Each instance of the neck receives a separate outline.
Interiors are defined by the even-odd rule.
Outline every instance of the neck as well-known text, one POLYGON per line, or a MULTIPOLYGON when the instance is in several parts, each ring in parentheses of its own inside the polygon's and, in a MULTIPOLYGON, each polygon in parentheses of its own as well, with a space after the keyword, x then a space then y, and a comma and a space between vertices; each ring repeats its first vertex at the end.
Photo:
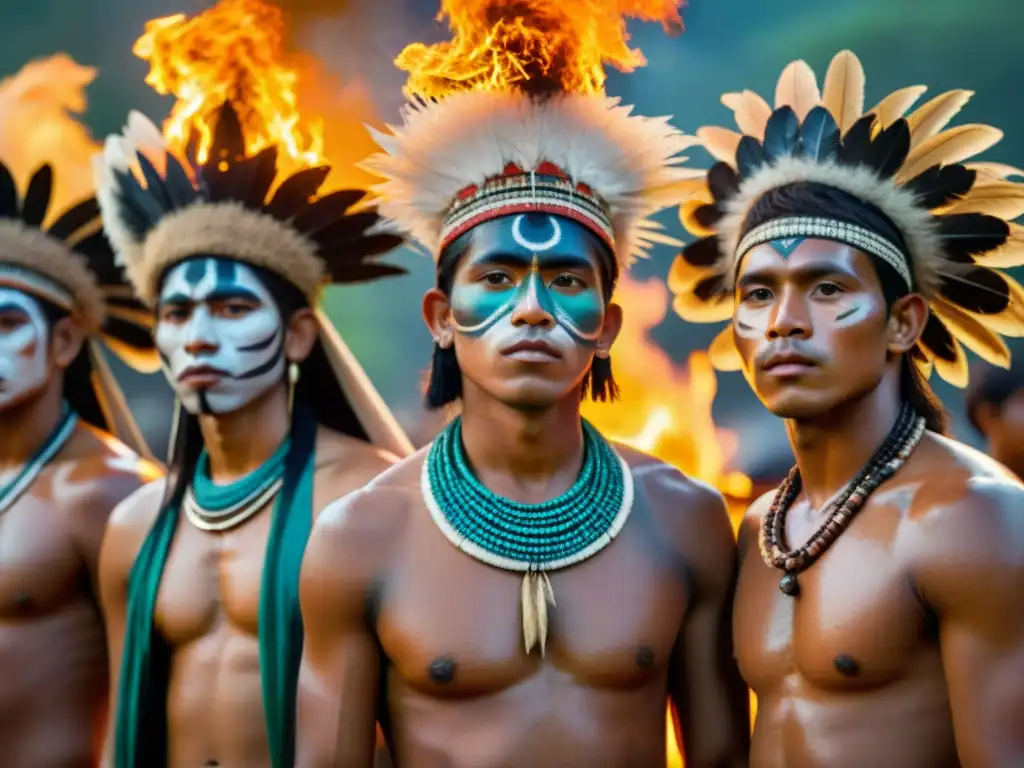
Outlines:
POLYGON ((803 492, 814 508, 820 509, 828 500, 860 472, 882 444, 894 426, 902 406, 898 377, 887 375, 879 386, 864 396, 810 419, 791 419, 786 422, 787 431, 801 477, 803 492))
POLYGON ((288 435, 290 428, 290 418, 287 406, 287 394, 285 386, 281 384, 237 411, 228 414, 204 415, 199 416, 199 424, 206 450, 208 454, 211 479, 218 484, 227 484, 252 472, 271 457, 288 435))
POLYGON ((19 468, 27 462, 39 449, 56 428, 62 413, 63 390, 61 381, 50 381, 39 394, 33 395, 24 402, 0 412, 0 470, 19 468))
POLYGON ((464 385, 462 424, 462 438, 467 457, 479 480, 496 493, 525 502, 543 501, 565 492, 574 482, 582 463, 583 444, 579 393, 575 392, 548 408, 528 409, 514 407, 500 402, 482 392, 468 381, 464 385))

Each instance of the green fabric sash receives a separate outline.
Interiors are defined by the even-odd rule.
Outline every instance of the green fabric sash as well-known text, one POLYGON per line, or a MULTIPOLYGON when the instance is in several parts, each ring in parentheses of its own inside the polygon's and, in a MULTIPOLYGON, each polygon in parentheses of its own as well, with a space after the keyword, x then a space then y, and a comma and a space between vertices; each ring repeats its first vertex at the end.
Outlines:
MULTIPOLYGON (((296 692, 303 637, 298 598, 298 583, 303 553, 311 530, 315 457, 316 423, 305 410, 296 407, 283 487, 273 509, 260 590, 258 632, 263 702, 272 767, 293 768, 296 692)), ((157 768, 166 765, 166 704, 169 675, 169 649, 152 624, 162 576, 179 519, 180 491, 159 514, 137 557, 129 577, 126 626, 115 716, 114 768, 157 768)))

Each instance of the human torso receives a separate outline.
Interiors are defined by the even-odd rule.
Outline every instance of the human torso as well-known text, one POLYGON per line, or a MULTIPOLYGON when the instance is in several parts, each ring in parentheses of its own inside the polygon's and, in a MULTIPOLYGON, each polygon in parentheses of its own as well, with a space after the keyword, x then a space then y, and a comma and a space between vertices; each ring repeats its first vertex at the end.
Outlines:
MULTIPOLYGON (((258 612, 263 569, 271 520, 270 504, 240 526, 219 534, 200 531, 181 514, 164 571, 155 609, 154 626, 171 651, 167 705, 168 767, 219 766, 226 768, 257 768, 271 765, 262 693, 258 631, 258 612)), ((314 479, 313 516, 344 492, 358 488, 367 478, 354 471, 351 488, 342 488, 337 481, 337 466, 325 458, 325 440, 322 434, 317 447, 317 471, 314 479)))
POLYGON ((518 766, 660 766, 665 762, 665 713, 669 660, 690 599, 678 553, 663 547, 660 516, 680 510, 654 509, 639 480, 632 514, 618 537, 602 551, 582 563, 549 573, 556 603, 551 609, 546 654, 525 654, 520 602, 523 574, 487 566, 455 548, 432 521, 419 494, 419 462, 408 464, 388 482, 407 506, 407 513, 374 602, 374 624, 386 663, 384 679, 387 719, 396 764, 404 768, 498 768, 518 766))
MULTIPOLYGON (((927 490, 937 479, 992 471, 947 443, 927 437, 900 472, 874 492, 858 515, 818 561, 799 575, 799 597, 788 597, 778 589, 782 572, 765 564, 757 547, 758 517, 747 517, 741 549, 741 566, 734 607, 733 637, 741 673, 759 700, 750 761, 753 768, 901 768, 959 766, 938 639, 938 619, 915 590, 913 554, 932 500, 927 490)), ((786 518, 786 537, 790 548, 806 541, 822 520, 801 496, 786 518)))
POLYGON ((115 476, 136 473, 136 459, 117 456, 92 435, 88 428, 79 426, 63 452, 56 457, 0 519, 0 739, 5 767, 32 768, 39 766, 84 766, 96 764, 101 746, 108 685, 105 638, 97 597, 86 561, 86 555, 71 530, 72 525, 97 527, 91 537, 97 545, 102 535, 103 515, 73 522, 70 516, 84 513, 74 505, 84 497, 92 495, 115 476))

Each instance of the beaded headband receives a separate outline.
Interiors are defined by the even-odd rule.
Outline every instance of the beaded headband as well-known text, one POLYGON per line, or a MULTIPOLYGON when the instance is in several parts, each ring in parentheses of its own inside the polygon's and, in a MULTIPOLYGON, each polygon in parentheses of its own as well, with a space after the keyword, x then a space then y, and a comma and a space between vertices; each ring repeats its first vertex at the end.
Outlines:
POLYGON ((615 238, 608 204, 583 183, 573 183, 566 173, 552 163, 544 162, 535 170, 525 173, 515 164, 509 162, 502 175, 489 179, 481 185, 469 185, 460 191, 447 216, 441 229, 439 249, 443 252, 457 237, 488 220, 517 213, 542 212, 562 216, 585 226, 613 250, 615 238))
MULTIPOLYGON (((864 110, 864 71, 855 54, 844 50, 833 58, 820 91, 814 74, 803 60, 790 63, 779 78, 774 110, 752 90, 724 95, 721 101, 734 110, 741 133, 718 127, 702 127, 696 133, 717 161, 707 172, 702 199, 688 202, 680 212, 684 226, 699 238, 685 247, 675 259, 668 278, 678 315, 695 322, 730 321, 733 311, 733 285, 742 257, 760 243, 799 237, 814 237, 842 242, 867 253, 892 267, 911 291, 920 292, 929 303, 930 316, 911 357, 927 375, 933 370, 956 387, 966 385, 968 374, 965 346, 993 365, 1007 367, 1011 354, 1002 336, 1024 337, 1024 290, 1003 268, 1024 265, 1024 227, 1012 221, 1024 212, 1024 185, 1008 179, 1024 172, 998 163, 963 163, 1001 140, 1001 131, 986 125, 946 126, 972 95, 967 90, 942 93, 904 117, 926 89, 920 85, 893 92, 870 110, 864 110), (827 216, 805 215, 792 211, 746 230, 750 213, 763 197, 779 189, 806 184, 839 190, 890 221, 902 243, 880 231, 827 216)), ((716 337, 709 351, 715 367, 736 371, 741 365, 730 326, 716 337)))

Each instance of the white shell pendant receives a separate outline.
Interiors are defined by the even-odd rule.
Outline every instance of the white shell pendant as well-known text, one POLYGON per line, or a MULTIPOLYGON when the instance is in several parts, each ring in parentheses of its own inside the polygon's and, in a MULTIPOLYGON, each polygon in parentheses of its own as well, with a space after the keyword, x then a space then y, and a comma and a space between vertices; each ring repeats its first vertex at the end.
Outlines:
POLYGON ((539 644, 542 658, 545 654, 548 619, 548 603, 555 607, 555 600, 550 580, 544 571, 530 570, 524 574, 521 590, 522 615, 525 649, 528 656, 535 645, 539 644))

